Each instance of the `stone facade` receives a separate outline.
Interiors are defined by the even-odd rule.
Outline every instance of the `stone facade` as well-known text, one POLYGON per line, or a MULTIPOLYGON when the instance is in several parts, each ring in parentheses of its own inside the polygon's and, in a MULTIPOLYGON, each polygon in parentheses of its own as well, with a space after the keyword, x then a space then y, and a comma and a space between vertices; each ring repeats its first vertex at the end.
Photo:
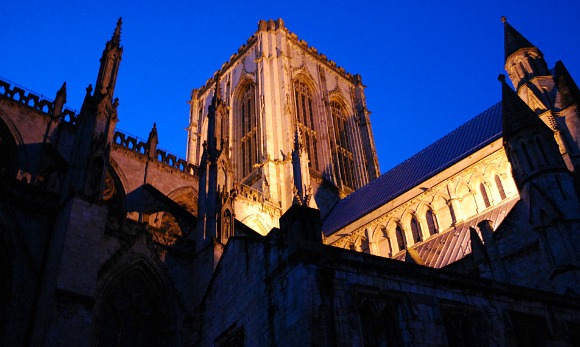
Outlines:
POLYGON ((260 21, 256 32, 202 88, 192 91, 187 161, 159 149, 155 124, 145 142, 116 130, 118 101, 113 97, 122 55, 120 20, 104 49, 95 87, 89 86, 79 114, 66 109, 66 84, 52 101, 0 80, 0 345, 69 346, 185 346, 384 346, 388 345, 431 346, 577 345, 580 340, 580 259, 580 200, 578 196, 578 116, 579 90, 561 62, 548 71, 541 52, 505 21, 506 69, 517 91, 512 90, 501 76, 502 101, 393 170, 380 176, 361 77, 348 73, 288 30, 282 20, 260 21))

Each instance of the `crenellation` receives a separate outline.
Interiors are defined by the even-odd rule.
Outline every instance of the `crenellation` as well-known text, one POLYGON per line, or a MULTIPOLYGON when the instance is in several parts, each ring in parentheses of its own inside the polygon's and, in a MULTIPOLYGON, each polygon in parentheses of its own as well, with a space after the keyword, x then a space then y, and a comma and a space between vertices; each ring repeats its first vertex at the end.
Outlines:
MULTIPOLYGON (((33 109, 47 115, 52 115, 54 107, 53 101, 50 100, 42 96, 39 96, 16 85, 12 85, 8 82, 0 80, 0 95, 6 98, 33 109)), ((75 111, 65 108, 59 116, 61 121, 63 121, 75 125, 78 115, 75 111)))

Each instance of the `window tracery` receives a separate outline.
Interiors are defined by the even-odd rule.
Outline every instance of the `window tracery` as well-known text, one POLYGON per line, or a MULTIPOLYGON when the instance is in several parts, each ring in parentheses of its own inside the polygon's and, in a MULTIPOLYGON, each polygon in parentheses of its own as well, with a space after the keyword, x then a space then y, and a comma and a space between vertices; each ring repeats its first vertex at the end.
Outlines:
POLYGON ((315 120, 314 111, 313 93, 303 80, 297 80, 293 82, 294 92, 296 119, 297 124, 303 136, 304 145, 308 152, 309 156, 309 167, 319 171, 317 152, 317 137, 314 120, 315 120))
POLYGON ((331 109, 335 135, 335 145, 333 149, 334 158, 336 158, 337 162, 334 166, 335 170, 335 175, 339 184, 341 184, 354 189, 353 162, 353 154, 351 150, 348 137, 347 116, 343 106, 338 101, 331 101, 330 105, 331 109))
POLYGON ((253 171, 253 166, 258 162, 257 127, 256 94, 255 84, 250 83, 244 87, 243 91, 239 95, 237 110, 239 117, 239 129, 238 134, 240 150, 239 164, 237 168, 239 179, 243 179, 253 171))
POLYGON ((161 301, 161 297, 150 279, 141 269, 137 268, 121 275, 105 295, 97 325, 96 346, 161 346, 167 343, 166 335, 168 331, 166 309, 161 301))

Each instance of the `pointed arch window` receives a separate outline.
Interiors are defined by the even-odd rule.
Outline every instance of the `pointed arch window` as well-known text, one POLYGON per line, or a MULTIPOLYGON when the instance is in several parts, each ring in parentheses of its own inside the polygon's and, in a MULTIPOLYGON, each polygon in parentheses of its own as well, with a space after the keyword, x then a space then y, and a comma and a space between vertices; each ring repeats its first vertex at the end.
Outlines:
POLYGON ((247 84, 239 95, 237 106, 237 112, 239 116, 238 131, 239 144, 240 148, 238 161, 237 170, 239 179, 243 179, 253 171, 253 166, 258 162, 257 129, 256 93, 254 84, 247 84))
POLYGON ((347 117, 344 107, 338 101, 331 101, 330 105, 333 119, 335 144, 333 150, 333 158, 337 161, 334 166, 337 181, 343 185, 354 189, 353 164, 353 154, 350 148, 348 136, 347 117))
POLYGON ((169 319, 166 305, 162 300, 163 296, 158 290, 150 277, 142 269, 136 268, 120 276, 106 293, 97 320, 96 346, 160 346, 168 344, 169 319))
POLYGON ((314 120, 315 120, 314 112, 313 93, 309 87, 302 80, 297 80, 293 82, 294 91, 296 122, 303 135, 304 144, 309 154, 309 167, 319 171, 317 152, 317 136, 315 130, 314 120))
POLYGON ((521 149, 524 154, 525 158, 529 168, 532 170, 536 169, 535 168, 528 152, 527 145, 524 143, 521 144, 521 149))
POLYGON ((412 217, 410 224, 412 235, 415 243, 416 243, 420 242, 422 238, 421 235, 421 228, 419 223, 416 218, 417 217, 412 217))
POLYGON ((425 215, 425 217, 430 235, 433 235, 437 233, 437 230, 435 222, 434 215, 431 209, 428 209, 425 215))
POLYGON ((548 164, 548 158, 545 151, 546 146, 545 148, 543 141, 538 137, 537 138, 536 136, 535 141, 540 151, 541 157, 543 161, 544 164, 548 164))
POLYGON ((401 226, 399 225, 397 225, 395 230, 397 242, 399 250, 400 251, 406 248, 406 241, 404 233, 401 226))
POLYGON ((495 181, 500 197, 502 200, 506 199, 506 196, 503 185, 499 176, 497 175, 495 175, 495 181))
POLYGON ((484 184, 482 183, 481 182, 479 187, 484 204, 486 208, 490 207, 490 201, 484 184))

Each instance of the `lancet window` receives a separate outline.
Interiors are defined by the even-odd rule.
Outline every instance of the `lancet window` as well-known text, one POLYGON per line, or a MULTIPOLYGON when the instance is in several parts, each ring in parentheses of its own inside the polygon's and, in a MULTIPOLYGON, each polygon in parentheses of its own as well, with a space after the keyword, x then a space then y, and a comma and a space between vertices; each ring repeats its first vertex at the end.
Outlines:
POLYGON ((238 117, 239 121, 238 126, 238 134, 240 150, 239 164, 237 169, 239 178, 242 179, 251 173, 254 165, 258 162, 258 150, 257 139, 258 135, 257 128, 256 91, 254 84, 247 84, 239 95, 237 106, 238 117))
POLYGON ((304 145, 308 152, 309 156, 309 167, 319 171, 317 152, 317 135, 315 130, 314 119, 315 121, 314 109, 313 94, 310 88, 301 80, 296 80, 293 85, 294 87, 294 93, 296 117, 297 124, 303 136, 304 145))
POLYGON ((420 225, 416 218, 414 217, 413 217, 410 222, 410 225, 413 238, 415 243, 417 243, 421 241, 421 230, 420 225))
POLYGON ((506 198, 506 196, 505 191, 500 178, 497 174, 495 177, 495 181, 501 200, 507 199, 506 198))
POLYGON ((480 183, 480 186, 479 186, 481 194, 484 204, 486 208, 490 207, 490 201, 487 192, 483 183, 480 183))
POLYGON ((426 212, 425 217, 427 224, 427 225, 429 232, 430 235, 433 235, 437 233, 437 230, 433 213, 431 209, 428 209, 426 212))
POLYGON ((330 105, 331 107, 334 128, 335 136, 334 157, 337 161, 334 166, 335 170, 335 175, 342 184, 343 185, 354 189, 353 168, 353 154, 350 149, 348 136, 347 117, 344 107, 338 101, 331 101, 330 105))
POLYGON ((399 225, 397 225, 395 232, 399 251, 405 249, 406 245, 406 241, 404 233, 401 226, 399 225))

